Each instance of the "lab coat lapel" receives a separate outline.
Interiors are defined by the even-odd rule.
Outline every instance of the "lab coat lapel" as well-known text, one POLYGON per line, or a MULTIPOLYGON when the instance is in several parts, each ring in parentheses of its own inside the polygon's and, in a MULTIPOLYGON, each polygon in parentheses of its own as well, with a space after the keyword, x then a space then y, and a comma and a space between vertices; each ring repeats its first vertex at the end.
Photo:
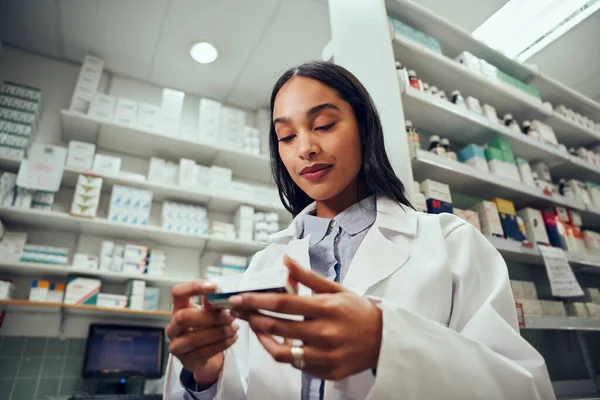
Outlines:
POLYGON ((397 240, 398 235, 413 237, 417 234, 417 216, 414 210, 403 207, 392 201, 384 198, 377 198, 377 218, 357 250, 343 283, 345 287, 364 297, 369 288, 390 276, 404 265, 410 257, 410 251, 409 240, 397 240))

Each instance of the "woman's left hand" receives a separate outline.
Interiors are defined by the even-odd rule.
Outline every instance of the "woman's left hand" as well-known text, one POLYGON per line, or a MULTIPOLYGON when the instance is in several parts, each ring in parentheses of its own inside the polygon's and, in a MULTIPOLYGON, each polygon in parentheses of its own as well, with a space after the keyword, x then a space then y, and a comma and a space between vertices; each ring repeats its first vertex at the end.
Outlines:
POLYGON ((292 363, 291 340, 280 343, 272 336, 278 336, 288 339, 300 339, 303 343, 305 366, 303 370, 315 377, 328 380, 340 380, 357 373, 377 367, 382 337, 382 311, 370 301, 355 294, 309 270, 301 267, 285 255, 284 260, 292 278, 313 290, 314 295, 309 297, 288 294, 268 293, 246 293, 231 297, 229 301, 233 304, 232 316, 246 320, 266 350, 279 362, 292 363), (265 315, 257 310, 265 310, 285 314, 304 316, 302 321, 289 320, 265 315))

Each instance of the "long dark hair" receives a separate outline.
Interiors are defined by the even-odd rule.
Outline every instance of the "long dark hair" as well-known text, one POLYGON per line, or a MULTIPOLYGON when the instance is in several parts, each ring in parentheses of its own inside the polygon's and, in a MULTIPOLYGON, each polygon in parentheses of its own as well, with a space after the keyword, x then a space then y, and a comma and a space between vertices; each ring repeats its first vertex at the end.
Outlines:
POLYGON ((405 206, 412 207, 405 195, 405 188, 403 184, 393 171, 385 150, 382 126, 375 106, 367 90, 353 74, 344 68, 329 62, 315 61, 302 64, 285 72, 276 83, 273 89, 270 102, 271 116, 271 123, 269 139, 272 172, 277 185, 280 198, 286 209, 295 216, 313 201, 310 197, 295 184, 283 163, 278 151, 278 142, 273 121, 273 109, 276 96, 281 88, 292 78, 296 76, 314 79, 335 90, 341 98, 350 104, 358 122, 360 139, 362 150, 362 166, 358 175, 358 180, 367 193, 389 198, 405 206))

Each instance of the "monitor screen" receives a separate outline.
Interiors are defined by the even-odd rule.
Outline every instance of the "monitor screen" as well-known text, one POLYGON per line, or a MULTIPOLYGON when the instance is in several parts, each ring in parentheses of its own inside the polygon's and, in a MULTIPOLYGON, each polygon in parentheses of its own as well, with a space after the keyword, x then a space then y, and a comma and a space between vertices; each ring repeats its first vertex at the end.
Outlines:
POLYGON ((164 328, 92 324, 89 331, 82 377, 120 377, 139 376, 156 379, 162 376, 164 337, 164 328))

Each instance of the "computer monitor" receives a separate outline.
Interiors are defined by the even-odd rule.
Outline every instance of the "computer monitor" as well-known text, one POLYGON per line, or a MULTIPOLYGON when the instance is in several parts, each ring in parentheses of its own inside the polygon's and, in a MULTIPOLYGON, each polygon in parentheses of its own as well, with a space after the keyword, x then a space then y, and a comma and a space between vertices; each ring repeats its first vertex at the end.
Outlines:
POLYGON ((89 330, 82 374, 83 378, 126 378, 134 376, 152 379, 157 379, 163 376, 163 349, 165 344, 163 328, 98 324, 91 324, 89 330))

